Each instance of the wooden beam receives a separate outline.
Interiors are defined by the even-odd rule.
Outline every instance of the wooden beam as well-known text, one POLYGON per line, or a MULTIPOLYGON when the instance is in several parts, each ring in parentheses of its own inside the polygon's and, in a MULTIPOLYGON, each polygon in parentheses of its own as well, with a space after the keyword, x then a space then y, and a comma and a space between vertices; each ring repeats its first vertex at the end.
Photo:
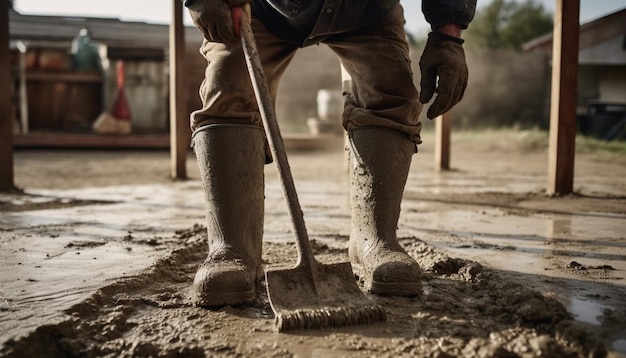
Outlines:
POLYGON ((186 106, 187 101, 186 96, 184 76, 185 66, 184 60, 185 54, 185 42, 183 18, 183 8, 182 1, 178 0, 172 0, 172 21, 170 25, 169 40, 170 91, 170 142, 171 164, 171 175, 173 179, 187 179, 186 164, 186 160, 190 145, 190 138, 189 119, 186 106))
POLYGON ((551 103, 548 182, 547 195, 561 195, 573 192, 576 124, 579 41, 580 24, 579 26, 580 0, 556 0, 554 24, 552 66, 551 103))
POLYGON ((13 120, 12 101, 11 70, 9 40, 9 0, 0 0, 0 191, 9 191, 14 189, 14 173, 13 150, 13 143, 12 139, 13 131, 13 120))
POLYGON ((440 116, 435 119, 435 134, 436 138, 435 157, 435 170, 438 171, 450 170, 450 147, 451 119, 450 113, 448 112, 440 116))

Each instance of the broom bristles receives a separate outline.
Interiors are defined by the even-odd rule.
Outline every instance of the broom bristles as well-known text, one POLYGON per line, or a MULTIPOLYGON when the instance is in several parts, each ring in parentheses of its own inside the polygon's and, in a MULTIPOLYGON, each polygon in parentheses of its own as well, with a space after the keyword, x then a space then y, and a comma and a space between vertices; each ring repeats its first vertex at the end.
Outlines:
POLYGON ((351 307, 329 307, 321 309, 302 309, 290 311, 283 311, 276 313, 275 322, 275 328, 277 332, 283 332, 291 330, 304 329, 323 329, 325 328, 369 324, 386 321, 387 316, 385 310, 378 305, 374 304, 351 307))

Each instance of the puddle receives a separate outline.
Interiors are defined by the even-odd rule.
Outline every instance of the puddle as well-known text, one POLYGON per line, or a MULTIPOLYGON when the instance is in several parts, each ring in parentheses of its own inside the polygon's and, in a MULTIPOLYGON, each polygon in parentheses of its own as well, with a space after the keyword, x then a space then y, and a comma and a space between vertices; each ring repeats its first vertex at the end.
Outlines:
POLYGON ((626 247, 623 243, 623 229, 624 221, 606 217, 591 217, 579 215, 532 213, 522 213, 525 215, 514 215, 506 209, 496 208, 487 208, 470 205, 460 209, 440 211, 438 202, 429 207, 419 206, 419 200, 412 200, 405 205, 404 217, 400 224, 399 235, 418 237, 469 259, 479 257, 484 259, 484 263, 496 268, 545 275, 545 270, 552 269, 556 266, 564 266, 573 261, 577 261, 589 267, 611 266, 616 269, 603 278, 619 280, 624 278, 622 272, 626 271, 626 247))
POLYGON ((28 214, 21 213, 17 214, 4 214, 0 219, 0 226, 14 229, 24 227, 32 227, 44 225, 56 225, 68 223, 68 218, 60 217, 51 211, 41 210, 43 211, 28 212, 28 214))
POLYGON ((606 308, 606 307, 595 302, 584 300, 574 297, 572 297, 568 308, 570 312, 574 315, 577 320, 586 323, 594 325, 600 325, 601 323, 599 319, 603 314, 603 312, 606 308))
POLYGON ((408 179, 407 186, 416 191, 436 194, 465 193, 485 193, 502 192, 511 193, 534 192, 541 189, 545 183, 543 179, 532 176, 524 176, 504 177, 492 178, 487 182, 483 176, 473 176, 466 172, 443 172, 433 176, 429 172, 418 174, 412 172, 408 179))
POLYGON ((88 200, 131 203, 137 205, 147 205, 159 207, 172 207, 176 208, 189 206, 190 202, 189 198, 197 200, 191 200, 194 206, 200 204, 198 208, 202 208, 201 194, 202 190, 199 182, 195 181, 188 181, 164 186, 159 185, 117 186, 106 187, 88 188, 61 190, 47 190, 41 189, 32 191, 35 195, 53 196, 69 198, 76 200, 88 200))

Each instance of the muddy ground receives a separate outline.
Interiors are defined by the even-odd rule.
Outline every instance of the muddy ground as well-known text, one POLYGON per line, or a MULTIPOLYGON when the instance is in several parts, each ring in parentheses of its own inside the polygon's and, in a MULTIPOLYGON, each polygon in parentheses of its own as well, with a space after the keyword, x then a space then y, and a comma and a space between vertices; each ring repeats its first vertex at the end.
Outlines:
MULTIPOLYGON (((546 197, 547 137, 539 132, 500 131, 484 133, 460 133, 453 135, 452 170, 440 173, 433 169, 432 133, 427 133, 419 154, 415 156, 407 185, 398 234, 403 245, 424 269, 424 296, 412 299, 371 297, 387 310, 388 322, 316 331, 274 332, 273 315, 263 287, 255 305, 208 310, 191 306, 187 294, 196 268, 207 254, 201 190, 193 155, 188 160, 189 181, 171 182, 168 178, 169 159, 167 151, 17 151, 16 156, 16 182, 26 192, 0 195, 0 355, 11 357, 38 356, 182 356, 341 357, 345 356, 506 357, 549 357, 626 356, 626 179, 626 160, 623 153, 579 144, 574 195, 556 198, 546 197)), ((340 139, 333 148, 315 151, 290 151, 289 158, 309 232, 318 260, 329 263, 346 261, 349 220, 347 174, 340 139)), ((264 240, 264 259, 267 269, 287 268, 296 260, 290 225, 274 167, 266 167, 266 218, 264 240)))

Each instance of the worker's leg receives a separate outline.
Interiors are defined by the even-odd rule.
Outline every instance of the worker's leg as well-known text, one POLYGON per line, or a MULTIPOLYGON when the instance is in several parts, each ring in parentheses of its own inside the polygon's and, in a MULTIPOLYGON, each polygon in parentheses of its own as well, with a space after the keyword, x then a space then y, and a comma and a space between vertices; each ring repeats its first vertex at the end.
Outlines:
POLYGON ((405 37, 403 11, 399 5, 382 23, 375 24, 360 30, 333 36, 325 42, 340 58, 343 68, 351 78, 344 87, 344 98, 345 104, 343 118, 343 128, 372 126, 387 127, 403 132, 417 144, 421 143, 420 137, 421 123, 418 117, 422 109, 418 99, 418 92, 413 81, 408 44, 405 37))
MULTIPOLYGON (((203 108, 195 111, 191 115, 191 128, 193 132, 199 127, 209 124, 234 123, 262 126, 262 122, 249 76, 241 43, 232 49, 222 44, 205 41, 199 51, 207 61, 204 79, 199 90, 203 108)), ((260 20, 252 19, 252 27, 259 54, 272 96, 275 98, 280 78, 297 50, 297 46, 286 43, 271 33, 267 29, 260 20)))
POLYGON ((356 271, 364 281, 366 288, 374 294, 398 296, 413 296, 421 293, 420 270, 417 262, 406 253, 397 241, 396 232, 400 211, 402 196, 412 156, 415 150, 415 144, 402 132, 390 128, 369 126, 371 127, 353 127, 349 132, 351 201, 352 211, 352 228, 349 246, 349 252, 352 263, 360 269, 356 271))
POLYGON ((264 207, 264 178, 263 174, 265 137, 261 126, 238 124, 214 124, 198 128, 193 135, 193 141, 204 191, 208 236, 209 254, 196 273, 193 289, 194 302, 201 306, 213 306, 251 302, 255 298, 256 283, 262 275, 261 259, 264 207))
POLYGON ((409 170, 411 159, 420 141, 421 124, 417 118, 422 108, 417 99, 418 93, 413 83, 408 50, 404 32, 402 8, 398 7, 383 23, 355 32, 333 37, 327 44, 341 57, 342 65, 352 78, 345 89, 345 107, 343 122, 349 136, 351 191, 352 227, 349 248, 350 257, 367 289, 376 295, 413 296, 421 293, 420 268, 416 261, 405 252, 398 242, 396 234, 402 196, 409 170))
MULTIPOLYGON (((264 208, 264 189, 263 166, 267 160, 266 141, 241 45, 230 49, 221 44, 204 42, 202 52, 208 63, 203 83, 200 92, 204 107, 191 115, 194 150, 197 158, 205 195, 209 251, 207 258, 197 271, 193 287, 193 294, 196 304, 203 306, 234 305, 252 301, 255 297, 256 285, 262 276, 261 256, 264 208)), ((253 26, 258 47, 271 88, 275 94, 279 78, 296 50, 293 46, 284 44, 268 32, 260 22, 255 20, 253 26)))

